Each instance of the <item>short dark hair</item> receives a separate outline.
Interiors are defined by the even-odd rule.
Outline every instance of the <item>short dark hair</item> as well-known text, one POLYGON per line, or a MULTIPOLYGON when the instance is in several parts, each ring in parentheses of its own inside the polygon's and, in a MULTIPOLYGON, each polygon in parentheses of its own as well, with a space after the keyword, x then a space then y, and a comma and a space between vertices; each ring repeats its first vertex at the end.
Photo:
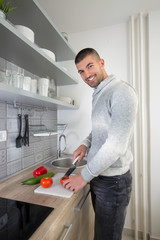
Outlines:
POLYGON ((83 49, 76 55, 75 60, 75 64, 77 64, 81 61, 87 56, 89 55, 93 55, 99 59, 100 61, 100 57, 98 53, 95 49, 91 48, 87 48, 83 49))

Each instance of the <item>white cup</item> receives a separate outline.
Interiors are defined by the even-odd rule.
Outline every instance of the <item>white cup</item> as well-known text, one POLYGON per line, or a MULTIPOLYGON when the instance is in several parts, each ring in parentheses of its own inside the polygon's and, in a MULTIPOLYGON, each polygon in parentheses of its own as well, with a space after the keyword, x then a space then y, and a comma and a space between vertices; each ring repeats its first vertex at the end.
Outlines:
POLYGON ((22 88, 23 84, 23 76, 18 74, 13 74, 12 77, 12 85, 17 88, 22 88))
POLYGON ((25 76, 24 75, 23 84, 23 89, 27 91, 30 91, 31 85, 31 77, 25 76))
POLYGON ((36 93, 37 93, 37 80, 35 79, 31 79, 31 92, 36 93))
POLYGON ((6 78, 5 71, 0 71, 0 82, 5 82, 6 80, 6 78))
POLYGON ((40 78, 39 81, 38 85, 39 93, 40 95, 45 96, 47 97, 48 95, 49 81, 49 79, 47 78, 40 78))

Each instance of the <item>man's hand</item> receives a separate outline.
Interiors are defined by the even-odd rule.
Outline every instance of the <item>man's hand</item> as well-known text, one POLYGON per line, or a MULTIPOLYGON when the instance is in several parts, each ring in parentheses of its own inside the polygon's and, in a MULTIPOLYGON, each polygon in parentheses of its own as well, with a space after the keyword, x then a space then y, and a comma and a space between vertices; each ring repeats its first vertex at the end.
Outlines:
POLYGON ((74 176, 68 178, 70 179, 65 180, 63 184, 63 188, 64 186, 65 188, 75 192, 76 193, 81 189, 88 183, 83 179, 81 174, 77 174, 74 176))
POLYGON ((88 148, 84 145, 80 145, 73 153, 73 160, 74 162, 75 158, 79 156, 78 161, 79 162, 83 159, 86 153, 87 149, 88 148))

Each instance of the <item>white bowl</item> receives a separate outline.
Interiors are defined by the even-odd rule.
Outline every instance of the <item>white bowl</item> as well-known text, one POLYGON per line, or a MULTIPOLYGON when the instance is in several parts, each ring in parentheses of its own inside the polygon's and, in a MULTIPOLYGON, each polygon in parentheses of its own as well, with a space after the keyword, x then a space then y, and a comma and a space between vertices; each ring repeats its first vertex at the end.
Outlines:
POLYGON ((55 54, 51 51, 47 49, 41 48, 40 49, 48 55, 51 59, 55 61, 55 54))
POLYGON ((63 101, 67 103, 72 104, 73 103, 73 99, 72 99, 69 97, 64 97, 56 96, 56 99, 63 101))
POLYGON ((15 25, 15 28, 20 32, 28 39, 32 42, 34 43, 34 32, 29 28, 25 26, 19 25, 15 25))

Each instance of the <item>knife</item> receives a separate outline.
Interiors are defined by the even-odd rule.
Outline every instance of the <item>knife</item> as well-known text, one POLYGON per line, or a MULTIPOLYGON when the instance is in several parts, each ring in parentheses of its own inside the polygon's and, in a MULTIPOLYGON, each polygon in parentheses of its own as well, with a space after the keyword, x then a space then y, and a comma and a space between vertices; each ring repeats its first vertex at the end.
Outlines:
POLYGON ((65 174, 62 179, 63 180, 67 177, 75 170, 77 161, 78 161, 79 155, 73 162, 73 164, 72 162, 73 167, 69 168, 65 174))

